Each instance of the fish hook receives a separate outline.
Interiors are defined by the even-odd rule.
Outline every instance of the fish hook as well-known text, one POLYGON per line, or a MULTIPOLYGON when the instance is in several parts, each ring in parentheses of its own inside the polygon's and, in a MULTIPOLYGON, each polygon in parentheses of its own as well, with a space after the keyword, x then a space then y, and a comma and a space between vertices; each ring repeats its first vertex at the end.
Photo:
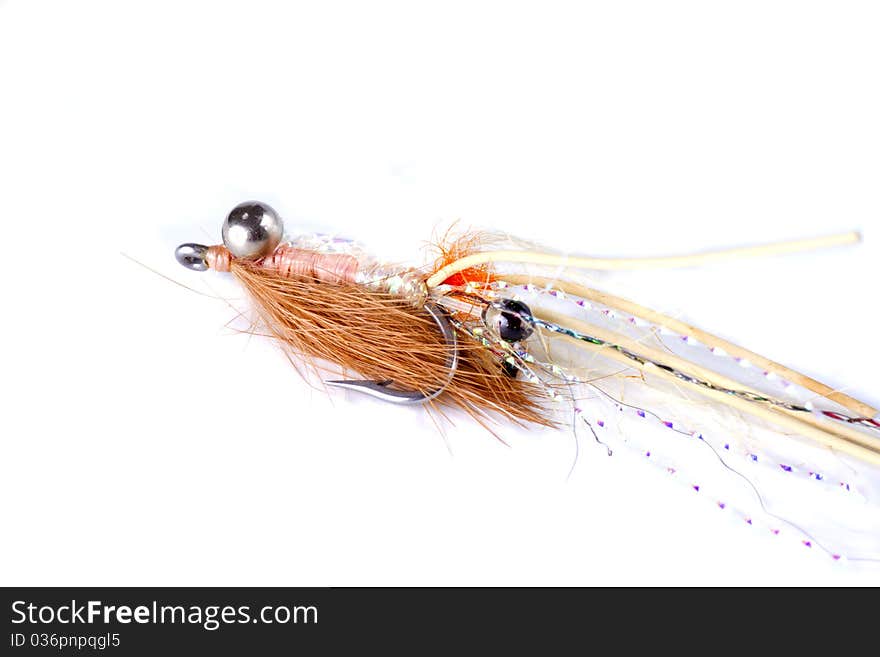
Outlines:
POLYGON ((431 303, 425 303, 424 308, 440 329, 448 348, 446 366, 448 373, 447 378, 443 385, 432 392, 424 393, 417 391, 401 391, 388 388, 393 380, 332 380, 324 381, 327 385, 361 392, 388 402, 398 404, 421 404, 436 398, 444 391, 454 377, 458 364, 458 347, 457 338, 454 327, 450 323, 444 311, 431 303))

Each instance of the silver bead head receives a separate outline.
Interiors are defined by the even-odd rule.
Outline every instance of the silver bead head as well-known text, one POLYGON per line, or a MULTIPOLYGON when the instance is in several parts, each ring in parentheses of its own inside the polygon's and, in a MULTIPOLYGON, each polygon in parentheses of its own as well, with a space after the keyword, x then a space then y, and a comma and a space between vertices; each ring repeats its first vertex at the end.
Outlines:
POLYGON ((267 204, 256 201, 247 201, 236 206, 228 215, 222 226, 222 239, 225 246, 234 257, 255 260, 270 255, 281 241, 283 234, 283 223, 276 211, 267 204))

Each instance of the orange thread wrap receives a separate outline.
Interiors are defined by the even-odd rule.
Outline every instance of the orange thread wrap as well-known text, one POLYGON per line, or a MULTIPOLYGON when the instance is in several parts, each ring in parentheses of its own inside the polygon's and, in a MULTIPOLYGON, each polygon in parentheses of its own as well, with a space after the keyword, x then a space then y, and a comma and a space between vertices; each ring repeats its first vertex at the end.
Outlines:
POLYGON ((220 272, 230 272, 231 254, 223 245, 216 245, 208 248, 205 258, 210 268, 220 272))

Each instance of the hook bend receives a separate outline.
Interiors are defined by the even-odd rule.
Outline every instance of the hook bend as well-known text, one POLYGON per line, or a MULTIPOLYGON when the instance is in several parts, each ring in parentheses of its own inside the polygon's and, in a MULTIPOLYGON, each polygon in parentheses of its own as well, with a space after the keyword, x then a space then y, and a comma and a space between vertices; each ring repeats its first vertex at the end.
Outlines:
POLYGON ((431 303, 424 303, 424 309, 438 326, 445 340, 448 350, 446 365, 448 376, 443 385, 436 390, 426 393, 418 391, 405 391, 397 390, 387 387, 394 382, 390 380, 331 380, 325 381, 326 385, 357 391, 390 403, 401 404, 422 404, 438 397, 446 388, 454 377, 458 364, 458 349, 457 336, 454 328, 449 321, 444 310, 431 303))

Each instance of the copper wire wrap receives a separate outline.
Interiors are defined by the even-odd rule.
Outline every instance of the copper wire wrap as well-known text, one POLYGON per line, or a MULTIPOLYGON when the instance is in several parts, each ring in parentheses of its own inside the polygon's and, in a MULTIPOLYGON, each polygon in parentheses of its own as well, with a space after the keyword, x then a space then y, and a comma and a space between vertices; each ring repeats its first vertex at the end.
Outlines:
POLYGON ((343 282, 354 283, 359 269, 359 262, 355 256, 344 254, 324 254, 314 251, 299 249, 286 245, 280 245, 273 254, 263 259, 261 264, 264 268, 272 270, 285 277, 303 277, 312 278, 325 283, 339 283, 343 282))
MULTIPOLYGON (((421 274, 417 271, 391 267, 375 262, 361 262, 357 257, 348 254, 326 253, 294 247, 283 243, 271 255, 256 262, 263 269, 273 271, 285 278, 306 277, 325 283, 349 283, 362 285, 374 291, 390 293, 404 298, 417 307, 421 307, 427 298, 427 291, 421 274)), ((205 258, 209 267, 219 272, 231 272, 234 259, 224 245, 215 245, 208 248, 205 258)))

